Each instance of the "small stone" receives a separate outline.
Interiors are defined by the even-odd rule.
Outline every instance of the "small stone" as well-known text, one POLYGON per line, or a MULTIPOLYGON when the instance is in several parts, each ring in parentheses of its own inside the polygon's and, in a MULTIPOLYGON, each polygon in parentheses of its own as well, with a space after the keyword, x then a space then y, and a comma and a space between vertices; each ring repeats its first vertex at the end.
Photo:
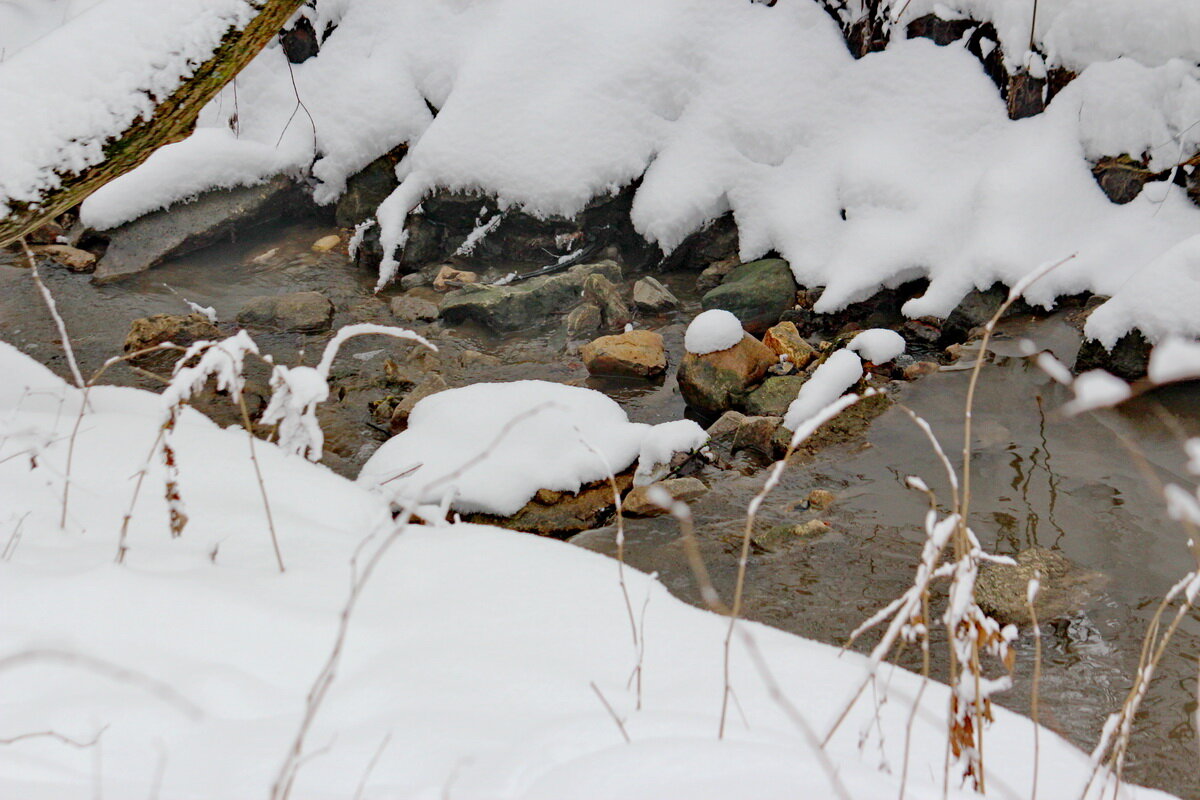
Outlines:
POLYGON ((763 340, 765 345, 778 355, 785 356, 798 369, 804 369, 816 356, 816 350, 806 341, 802 338, 795 324, 789 321, 785 321, 777 324, 766 331, 763 340))
POLYGON ((341 237, 335 234, 331 234, 320 238, 313 243, 311 247, 312 251, 320 253, 329 252, 339 245, 341 241, 341 237))
POLYGON ((576 337, 593 333, 602 328, 603 320, 601 308, 589 301, 578 306, 567 315, 566 322, 566 329, 569 336, 576 337))
POLYGON ((952 359, 956 361, 962 358, 962 357, 967 351, 963 344, 952 344, 945 348, 945 353, 952 359))
POLYGON ((603 275, 594 273, 587 276, 583 285, 583 294, 586 299, 600 308, 602 313, 604 324, 610 328, 620 328, 632 321, 632 313, 615 284, 603 275))
POLYGON ((400 287, 406 291, 416 288, 430 285, 432 282, 429 276, 419 271, 402 275, 399 281, 400 287))
POLYGON ((668 288, 655 278, 647 276, 635 282, 633 288, 633 298, 635 306, 640 310, 650 313, 659 313, 678 307, 678 300, 668 288))
POLYGON ((942 337, 942 328, 940 322, 932 318, 923 318, 905 321, 899 331, 908 342, 919 344, 936 344, 942 337))
POLYGON ((334 307, 330 300, 318 292, 310 291, 258 297, 250 299, 238 313, 237 319, 240 324, 288 331, 313 333, 328 330, 332 322, 334 307))
POLYGON ((580 352, 585 366, 591 375, 610 375, 649 378, 666 372, 667 362, 663 338, 656 332, 644 330, 635 330, 620 334, 601 337, 583 346, 580 352))
POLYGON ((440 268, 433 282, 434 290, 441 292, 448 292, 458 288, 460 284, 474 284, 479 282, 478 275, 474 272, 458 269, 445 263, 440 268))
POLYGON ((752 542, 760 548, 769 552, 785 549, 801 540, 815 537, 825 533, 830 529, 829 523, 819 520, 811 520, 804 523, 778 525, 761 532, 755 532, 752 536, 752 542))
POLYGON ((429 375, 410 392, 395 406, 390 421, 390 428, 393 433, 398 433, 407 427, 408 418, 416 404, 424 398, 445 390, 449 388, 445 381, 441 376, 435 373, 429 375))
POLYGON ((664 480, 645 486, 633 488, 622 501, 622 512, 627 515, 637 517, 646 517, 663 515, 668 512, 648 498, 651 488, 659 488, 665 491, 676 501, 689 502, 707 493, 708 487, 699 479, 692 477, 684 477, 664 480))
POLYGON ((904 367, 903 376, 905 380, 912 381, 924 376, 936 373, 940 370, 940 365, 934 361, 920 361, 904 367))
POLYGON ((66 267, 73 272, 88 272, 94 270, 97 259, 95 255, 87 251, 66 245, 58 244, 39 245, 31 248, 34 252, 47 257, 59 264, 66 267))
POLYGON ((679 388, 686 402, 694 408, 710 413, 717 414, 741 403, 751 388, 761 381, 767 371, 777 360, 774 353, 752 336, 746 335, 739 344, 725 350, 701 355, 688 353, 681 363, 678 376, 679 388))
POLYGON ((439 308, 434 302, 410 295, 401 295, 392 298, 390 302, 390 310, 397 320, 410 323, 436 320, 439 315, 439 308))
POLYGON ((835 497, 832 492, 824 489, 813 489, 809 494, 807 498, 807 504, 809 508, 821 510, 828 508, 835 502, 835 497))

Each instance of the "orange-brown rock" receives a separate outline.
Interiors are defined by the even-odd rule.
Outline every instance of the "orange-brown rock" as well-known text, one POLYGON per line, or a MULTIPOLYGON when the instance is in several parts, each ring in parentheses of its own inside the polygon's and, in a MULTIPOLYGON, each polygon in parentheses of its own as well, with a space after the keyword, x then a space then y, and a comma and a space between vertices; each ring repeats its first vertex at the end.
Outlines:
POLYGON ((784 356, 798 369, 802 369, 816 357, 816 351, 800 334, 795 324, 790 321, 783 321, 767 330, 762 342, 775 353, 784 356))
POLYGON ((584 345, 581 349, 582 359, 590 374, 640 377, 645 378, 659 375, 666 371, 667 360, 662 336, 656 332, 644 330, 635 330, 620 334, 601 337, 584 345))
POLYGON ((777 361, 777 356, 761 342, 747 334, 738 344, 726 350, 699 355, 688 353, 680 366, 678 378, 680 391, 687 403, 696 409, 715 414, 740 404, 751 389, 763 379, 769 367, 777 361))

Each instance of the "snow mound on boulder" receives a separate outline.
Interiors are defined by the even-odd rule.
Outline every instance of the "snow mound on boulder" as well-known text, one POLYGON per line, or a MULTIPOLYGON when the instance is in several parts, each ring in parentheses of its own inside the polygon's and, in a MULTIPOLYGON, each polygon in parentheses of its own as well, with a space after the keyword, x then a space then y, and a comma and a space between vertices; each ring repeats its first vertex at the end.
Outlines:
POLYGON ((855 336, 846 348, 857 353, 865 360, 877 364, 885 364, 903 353, 906 348, 906 342, 900 334, 892 330, 883 328, 865 330, 855 336))
POLYGON ((698 355, 722 351, 735 346, 743 339, 745 334, 740 321, 735 315, 728 311, 720 309, 714 309, 703 312, 693 319, 686 330, 684 343, 687 352, 698 355))

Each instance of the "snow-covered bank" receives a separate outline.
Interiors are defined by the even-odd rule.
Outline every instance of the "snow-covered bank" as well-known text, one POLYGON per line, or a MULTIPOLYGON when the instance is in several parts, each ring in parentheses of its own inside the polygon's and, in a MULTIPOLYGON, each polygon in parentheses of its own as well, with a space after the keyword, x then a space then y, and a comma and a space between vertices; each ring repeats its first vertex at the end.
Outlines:
MULTIPOLYGON (((76 444, 68 525, 59 530, 64 462, 80 394, 8 345, 0 345, 0 537, 13 551, 0 565, 4 655, 35 649, 74 653, 128 667, 169 684, 182 700, 72 664, 38 660, 0 672, 3 737, 48 730, 85 741, 104 728, 99 749, 76 749, 49 738, 31 738, 0 748, 0 793, 34 800, 92 796, 97 780, 105 796, 147 796, 161 778, 160 798, 264 797, 297 728, 308 689, 331 645, 350 579, 349 561, 365 536, 389 520, 378 498, 324 469, 265 445, 258 448, 288 571, 276 571, 243 431, 221 431, 197 413, 183 413, 175 437, 181 487, 191 521, 181 538, 171 540, 157 466, 134 512, 126 567, 112 564, 135 473, 161 420, 159 398, 131 389, 95 389, 76 444)), ((368 771, 366 797, 463 798, 692 798, 833 796, 824 769, 768 692, 742 644, 735 646, 734 683, 746 721, 735 715, 728 739, 715 740, 725 620, 678 602, 648 575, 626 572, 632 601, 646 606, 642 709, 628 678, 638 660, 614 562, 558 542, 484 527, 459 525, 406 530, 382 563, 355 614, 339 675, 308 739, 309 752, 293 797, 348 798, 368 771), (592 684, 622 719, 632 742, 627 745, 592 684)), ((857 707, 827 751, 854 800, 896 797, 910 704, 920 687, 920 677, 899 671, 882 675, 878 690, 890 699, 877 713, 869 702, 857 707)), ((773 674, 805 719, 823 732, 863 675, 864 659, 756 625, 747 625, 773 674)), ((1031 781, 1032 732, 1029 722, 1000 709, 987 741, 992 796, 1023 797, 1031 781)), ((908 797, 941 797, 946 692, 930 684, 915 722, 908 797)), ((1088 770, 1086 757, 1054 735, 1042 732, 1040 796, 1074 797, 1088 770)), ((1164 797, 1131 787, 1126 797, 1164 797)))
MULTIPOLYGON (((1200 141, 1200 79, 1191 38, 1197 15, 1187 0, 1161 0, 1135 12, 1109 1, 1041 3, 1038 39, 1051 61, 1082 71, 1039 116, 1013 122, 977 59, 958 42, 944 47, 902 37, 903 21, 934 7, 922 2, 905 11, 887 51, 852 60, 834 21, 814 1, 792 0, 773 5, 705 0, 628 0, 563 4, 549 0, 442 3, 429 0, 339 0, 315 5, 315 29, 336 25, 316 57, 289 67, 279 47, 268 48, 229 88, 206 110, 193 137, 157 152, 145 165, 97 193, 84 206, 84 219, 104 228, 210 187, 255 182, 282 171, 312 171, 318 201, 330 202, 344 190, 347 177, 403 142, 410 150, 397 169, 403 183, 379 211, 384 244, 400 246, 406 214, 434 189, 478 190, 538 214, 573 214, 591 198, 640 178, 631 221, 646 238, 669 250, 707 221, 732 209, 739 227, 744 259, 775 250, 788 258, 801 285, 827 287, 816 310, 833 310, 905 280, 929 276, 930 290, 904 309, 911 316, 945 315, 970 288, 1015 283, 1040 264, 1078 252, 1076 259, 1029 288, 1027 298, 1038 305, 1081 290, 1114 297, 1112 310, 1090 320, 1087 334, 1108 344, 1142 322, 1152 339, 1170 332, 1200 336, 1200 323, 1172 298, 1196 266, 1191 240, 1200 230, 1200 213, 1172 183, 1153 183, 1128 205, 1110 204, 1091 177, 1089 158, 1147 153, 1151 170, 1167 169, 1194 153, 1200 141)), ((0 73, 0 86, 24 93, 40 90, 24 65, 53 62, 84 17, 24 48, 0 73)), ((1010 68, 1018 67, 1029 3, 964 2, 955 9, 997 23, 1010 68)), ((15 123, 14 143, 22 129, 43 139, 42 103, 15 123)), ((110 0, 85 16, 118 17, 132 0, 110 0)), ((102 90, 120 104, 120 84, 102 90)))

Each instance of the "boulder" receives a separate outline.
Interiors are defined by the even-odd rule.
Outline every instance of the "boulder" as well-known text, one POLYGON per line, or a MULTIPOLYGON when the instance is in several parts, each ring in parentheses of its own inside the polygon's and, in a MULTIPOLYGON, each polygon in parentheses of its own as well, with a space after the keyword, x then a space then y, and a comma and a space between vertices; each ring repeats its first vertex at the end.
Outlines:
POLYGON ((692 353, 686 354, 680 366, 678 377, 680 391, 687 403, 692 407, 707 413, 716 414, 741 404, 751 389, 760 382, 768 370, 776 361, 776 355, 758 340, 746 334, 740 343, 725 350, 699 355, 692 353))
POLYGON ((279 177, 260 185, 208 192, 191 202, 177 203, 164 210, 156 211, 105 232, 109 240, 106 251, 97 264, 92 280, 97 283, 112 282, 146 270, 165 261, 229 238, 237 231, 272 221, 286 214, 293 215, 298 208, 311 209, 311 202, 297 185, 287 178, 279 177))
POLYGON ((328 330, 331 326, 334 310, 332 302, 322 294, 310 291, 258 297, 249 300, 238 313, 237 320, 242 325, 276 329, 284 331, 312 333, 328 330))
POLYGON ((601 337, 581 347, 581 355, 585 366, 591 375, 626 376, 645 378, 661 375, 666 371, 667 361, 663 338, 656 332, 644 330, 633 330, 621 334, 601 337))
POLYGON ((441 317, 449 322, 476 321, 498 331, 511 331, 525 329, 539 325, 552 314, 562 311, 576 303, 583 290, 584 281, 589 275, 598 274, 610 280, 620 280, 621 267, 610 259, 596 263, 577 265, 562 272, 538 277, 505 286, 473 285, 448 294, 441 307, 441 317))
POLYGON ((740 265, 729 272, 720 285, 706 293, 701 300, 702 307, 706 310, 717 308, 728 310, 736 315, 750 333, 761 334, 779 321, 784 311, 791 309, 795 305, 797 286, 787 262, 781 259, 765 259, 740 265))
POLYGON ((593 333, 601 329, 603 322, 601 309, 593 303, 587 302, 578 306, 567 315, 566 324, 566 329, 569 336, 576 337, 593 333))
POLYGON ((808 381, 809 375, 769 376, 763 383, 748 394, 742 408, 747 414, 759 416, 783 416, 803 385, 808 381))
POLYGON ((401 295, 392 298, 389 303, 391 312, 399 322, 411 323, 437 320, 439 316, 439 308, 436 304, 428 300, 410 295, 401 295))
MULTIPOLYGON (((198 341, 219 339, 222 333, 209 319, 200 314, 179 315, 169 314, 160 314, 134 320, 126 337, 123 348, 126 355, 164 343, 169 342, 186 347, 198 341)), ((130 362, 140 367, 158 372, 169 372, 181 354, 171 351, 161 351, 142 356, 130 362)))
POLYGON ((399 152, 388 153, 367 165, 364 169, 347 180, 346 188, 337 201, 335 208, 335 220, 338 227, 351 228, 372 217, 380 205, 398 185, 395 173, 395 164, 406 149, 398 148, 399 152))
POLYGON ((795 324, 790 321, 784 321, 773 326, 766 331, 763 340, 764 344, 779 356, 783 356, 799 370, 804 369, 817 355, 816 351, 800 334, 795 324))
POLYGON ((665 491, 676 501, 688 502, 706 494, 709 488, 699 479, 692 477, 683 477, 664 480, 645 486, 635 487, 626 495, 622 502, 622 512, 628 516, 641 517, 648 517, 666 514, 667 510, 650 500, 648 495, 652 488, 659 488, 665 491))
POLYGON ((604 325, 610 328, 621 328, 628 324, 632 321, 632 313, 616 285, 602 274, 593 273, 587 276, 583 285, 583 292, 585 300, 597 306, 601 309, 604 325))
MULTIPOLYGON (((499 526, 520 531, 545 535, 565 536, 599 526, 614 512, 615 506, 612 484, 605 479, 585 485, 576 493, 542 490, 515 514, 507 518, 483 513, 463 514, 466 521, 499 526)), ((615 475, 618 493, 626 491, 632 484, 633 468, 615 475)))
POLYGON ((652 277, 647 276, 634 283, 633 290, 633 298, 635 306, 640 310, 649 313, 659 313, 678 307, 678 300, 664 284, 652 277))

